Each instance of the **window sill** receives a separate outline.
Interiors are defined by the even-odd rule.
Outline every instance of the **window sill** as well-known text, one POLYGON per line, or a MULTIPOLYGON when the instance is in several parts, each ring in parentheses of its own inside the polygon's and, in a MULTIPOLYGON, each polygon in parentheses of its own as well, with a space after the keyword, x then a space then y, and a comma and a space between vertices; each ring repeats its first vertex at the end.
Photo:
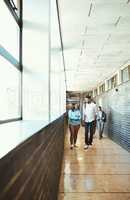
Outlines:
POLYGON ((27 139, 31 136, 39 131, 47 125, 48 125, 48 122, 35 120, 31 121, 32 120, 22 120, 18 121, 9 123, 3 124, 0 125, 0 159, 4 156, 21 143, 27 139))

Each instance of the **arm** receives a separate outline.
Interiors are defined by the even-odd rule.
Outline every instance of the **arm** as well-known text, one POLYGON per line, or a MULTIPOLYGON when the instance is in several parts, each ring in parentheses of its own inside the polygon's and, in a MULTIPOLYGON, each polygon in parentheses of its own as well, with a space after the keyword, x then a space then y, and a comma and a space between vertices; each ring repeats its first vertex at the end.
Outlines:
POLYGON ((105 123, 106 121, 106 114, 103 110, 102 112, 102 119, 105 123))
POLYGON ((96 104, 94 108, 95 120, 96 120, 98 116, 98 110, 96 104))
POLYGON ((83 113, 83 121, 87 120, 86 119, 86 110, 84 108, 83 113))
POLYGON ((78 117, 77 115, 78 119, 81 119, 81 114, 79 109, 78 113, 78 117))
POLYGON ((68 114, 68 118, 71 119, 71 110, 69 110, 68 114))

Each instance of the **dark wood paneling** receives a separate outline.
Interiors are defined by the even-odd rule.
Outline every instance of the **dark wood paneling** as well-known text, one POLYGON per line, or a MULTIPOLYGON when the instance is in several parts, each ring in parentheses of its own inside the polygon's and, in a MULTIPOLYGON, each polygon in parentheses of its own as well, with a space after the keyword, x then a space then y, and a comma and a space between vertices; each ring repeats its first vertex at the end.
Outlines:
POLYGON ((3 200, 52 200, 56 200, 57 196, 59 180, 60 173, 64 147, 64 132, 65 122, 64 117, 62 117, 55 121, 46 127, 38 133, 34 135, 20 145, 0 160, 0 199, 3 200))
POLYGON ((118 92, 114 89, 111 90, 98 97, 97 98, 97 102, 102 105, 105 110, 107 114, 107 122, 105 127, 105 131, 110 138, 116 142, 129 151, 130 151, 130 81, 124 83, 116 88, 118 88, 118 92))

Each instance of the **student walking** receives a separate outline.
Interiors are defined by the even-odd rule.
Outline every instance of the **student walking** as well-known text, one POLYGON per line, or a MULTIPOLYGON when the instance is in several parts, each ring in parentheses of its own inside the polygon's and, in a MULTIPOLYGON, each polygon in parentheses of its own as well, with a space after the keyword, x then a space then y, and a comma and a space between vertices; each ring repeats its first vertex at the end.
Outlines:
POLYGON ((80 127, 81 119, 81 114, 79 108, 77 104, 73 104, 72 107, 72 108, 73 109, 69 110, 68 115, 69 121, 70 137, 70 146, 71 144, 70 148, 73 149, 73 147, 77 147, 76 145, 78 133, 80 127))
POLYGON ((101 106, 98 107, 97 118, 96 116, 97 121, 97 125, 99 133, 99 139, 102 139, 103 135, 104 128, 104 124, 106 121, 106 113, 103 111, 101 106))
POLYGON ((88 145, 92 146, 93 139, 94 127, 95 124, 94 124, 96 117, 96 104, 93 103, 90 96, 89 98, 88 96, 88 98, 84 111, 83 116, 84 114, 85 130, 85 144, 84 149, 86 149, 90 146, 88 145))

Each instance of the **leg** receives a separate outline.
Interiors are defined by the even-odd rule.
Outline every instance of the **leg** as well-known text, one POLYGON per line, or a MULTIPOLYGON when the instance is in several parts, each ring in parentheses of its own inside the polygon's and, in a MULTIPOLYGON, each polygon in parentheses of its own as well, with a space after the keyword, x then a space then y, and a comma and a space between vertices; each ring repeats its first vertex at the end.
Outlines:
POLYGON ((74 126, 73 125, 69 125, 70 133, 70 144, 73 145, 74 135, 74 126))
POLYGON ((99 139, 101 139, 101 121, 99 121, 101 120, 97 121, 98 129, 99 135, 99 139))
POLYGON ((99 121, 99 138, 100 140, 102 136, 101 129, 101 121, 99 121))
POLYGON ((93 134, 95 134, 96 130, 96 120, 94 121, 93 130, 93 134))
POLYGON ((76 145, 77 137, 80 126, 81 125, 78 125, 74 127, 74 145, 76 145))
POLYGON ((89 144, 92 145, 93 139, 93 132, 94 122, 93 120, 90 124, 90 133, 89 144))
POLYGON ((102 134, 103 136, 104 127, 104 123, 105 122, 101 121, 101 138, 103 137, 102 134))
POLYGON ((88 141, 88 133, 89 127, 89 123, 85 123, 85 144, 88 145, 89 144, 88 141))

